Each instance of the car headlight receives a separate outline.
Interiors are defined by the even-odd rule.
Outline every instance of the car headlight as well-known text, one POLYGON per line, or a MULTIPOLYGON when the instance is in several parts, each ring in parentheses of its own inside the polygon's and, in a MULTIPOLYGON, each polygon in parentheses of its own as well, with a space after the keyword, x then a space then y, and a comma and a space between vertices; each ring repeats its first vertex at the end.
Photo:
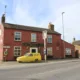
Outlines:
POLYGON ((19 58, 15 59, 18 61, 21 59, 19 58))

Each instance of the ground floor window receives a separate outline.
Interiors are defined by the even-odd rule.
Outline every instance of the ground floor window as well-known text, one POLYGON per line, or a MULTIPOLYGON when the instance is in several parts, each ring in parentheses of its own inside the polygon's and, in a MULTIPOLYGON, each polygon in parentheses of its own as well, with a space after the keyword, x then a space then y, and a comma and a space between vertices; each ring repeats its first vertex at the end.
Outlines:
POLYGON ((47 55, 52 55, 52 47, 48 47, 47 50, 47 55))
POLYGON ((66 55, 71 55, 71 49, 70 48, 66 48, 66 55))
POLYGON ((21 46, 14 46, 14 56, 20 56, 21 54, 21 46))

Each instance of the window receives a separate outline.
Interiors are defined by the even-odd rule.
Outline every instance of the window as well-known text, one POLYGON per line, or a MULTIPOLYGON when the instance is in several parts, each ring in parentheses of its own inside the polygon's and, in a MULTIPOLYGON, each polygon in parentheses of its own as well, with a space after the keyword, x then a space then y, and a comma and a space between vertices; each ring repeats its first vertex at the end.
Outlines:
POLYGON ((47 40, 48 43, 52 43, 52 35, 48 35, 47 40))
POLYGON ((21 41, 21 32, 15 32, 14 35, 14 40, 17 41, 21 41))
POLYGON ((36 34, 35 33, 31 33, 31 42, 36 42, 36 34))
POLYGON ((52 47, 48 47, 47 50, 47 55, 52 55, 52 47))
POLYGON ((29 54, 29 56, 33 56, 33 54, 29 54))
POLYGON ((69 48, 64 49, 66 50, 66 55, 71 55, 71 49, 69 48))
POLYGON ((21 46, 15 46, 14 49, 14 56, 20 56, 21 54, 21 46))

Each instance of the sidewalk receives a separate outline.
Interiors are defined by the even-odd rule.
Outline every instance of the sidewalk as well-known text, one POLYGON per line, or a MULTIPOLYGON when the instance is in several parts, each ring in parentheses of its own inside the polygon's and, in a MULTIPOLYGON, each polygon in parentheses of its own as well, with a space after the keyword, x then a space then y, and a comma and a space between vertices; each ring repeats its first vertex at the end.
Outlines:
POLYGON ((28 68, 29 67, 33 67, 45 65, 53 64, 60 63, 70 62, 74 62, 78 61, 76 62, 80 61, 80 59, 57 59, 59 60, 54 59, 56 60, 49 60, 45 62, 45 61, 40 62, 38 63, 39 62, 35 63, 19 63, 15 61, 10 61, 4 62, 0 62, 0 69, 9 69, 14 68, 27 67, 28 68))

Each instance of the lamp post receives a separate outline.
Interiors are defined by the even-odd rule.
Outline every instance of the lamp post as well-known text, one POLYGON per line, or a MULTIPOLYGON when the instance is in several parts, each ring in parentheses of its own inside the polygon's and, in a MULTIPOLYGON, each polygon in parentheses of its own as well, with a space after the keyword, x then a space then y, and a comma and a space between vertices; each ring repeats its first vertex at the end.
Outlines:
POLYGON ((47 50, 46 46, 47 34, 47 30, 45 30, 41 33, 44 33, 42 34, 44 41, 44 56, 46 62, 47 59, 47 50))
POLYGON ((62 22, 63 34, 63 47, 64 57, 65 59, 65 48, 64 37, 64 20, 63 16, 65 12, 62 12, 62 22))

